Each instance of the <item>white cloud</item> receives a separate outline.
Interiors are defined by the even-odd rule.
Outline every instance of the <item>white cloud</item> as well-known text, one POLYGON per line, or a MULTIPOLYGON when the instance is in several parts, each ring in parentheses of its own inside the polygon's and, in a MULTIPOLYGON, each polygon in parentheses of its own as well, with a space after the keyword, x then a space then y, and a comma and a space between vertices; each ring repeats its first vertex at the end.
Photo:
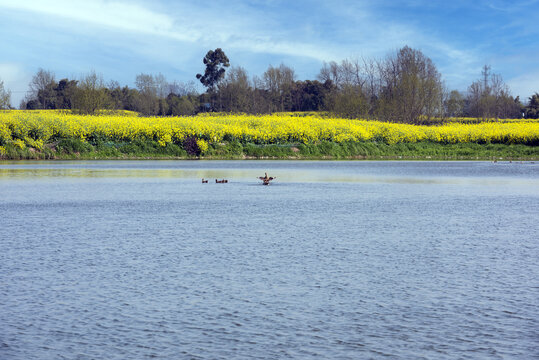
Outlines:
MULTIPOLYGON (((0 0, 0 7, 14 10, 40 14, 52 22, 58 17, 70 20, 77 31, 78 23, 130 34, 148 35, 209 48, 217 46, 232 50, 255 52, 259 54, 268 54, 310 58, 319 61, 338 60, 355 55, 379 56, 408 44, 412 46, 441 43, 438 39, 432 38, 412 26, 399 23, 396 19, 386 20, 375 15, 377 11, 369 5, 361 3, 328 5, 323 3, 316 5, 319 9, 314 18, 286 18, 287 14, 267 13, 259 8, 251 7, 240 1, 230 1, 223 5, 217 2, 206 7, 187 1, 177 1, 167 5, 136 3, 121 1, 89 0, 81 1, 59 0, 52 2, 36 0, 0 0), (317 28, 316 21, 328 21, 325 17, 328 13, 334 32, 323 27, 317 28)), ((462 54, 446 45, 437 47, 449 57, 459 57, 459 63, 463 60, 462 54)), ((144 49, 135 49, 138 53, 144 49)))
POLYGON ((43 15, 61 17, 77 21, 133 32, 160 35, 170 33, 173 22, 172 18, 165 14, 161 14, 135 4, 97 0, 79 1, 59 0, 52 2, 48 2, 36 0, 19 1, 7 0, 0 0, 1 7, 43 14, 43 15))
MULTIPOLYGON (((229 54, 234 53, 240 55, 233 60, 242 62, 241 56, 250 56, 258 61, 281 59, 286 62, 309 63, 311 74, 319 62, 344 59, 351 57, 379 58, 406 45, 419 49, 434 61, 450 87, 464 88, 479 75, 481 65, 486 62, 485 56, 492 56, 492 52, 469 45, 467 51, 462 46, 468 39, 435 31, 408 17, 400 18, 387 11, 391 6, 372 2, 335 0, 331 2, 313 1, 305 11, 298 5, 283 6, 283 2, 258 1, 254 6, 252 1, 232 0, 225 2, 210 0, 203 4, 185 0, 163 1, 138 0, 131 2, 124 0, 47 1, 31 0, 0 0, 0 10, 5 14, 9 12, 37 20, 37 28, 56 36, 58 49, 46 58, 50 59, 75 36, 102 46, 95 51, 108 50, 92 58, 92 66, 100 66, 103 58, 127 57, 140 60, 144 55, 144 64, 148 67, 164 65, 190 70, 194 60, 210 48, 221 47, 229 54)), ((75 51, 63 56, 57 62, 67 57, 68 65, 76 65, 85 68, 89 65, 75 55, 83 53, 75 51)), ((422 6, 426 3, 409 0, 409 6, 422 6)), ((466 4, 450 5, 458 8, 466 4)), ((246 67, 255 65, 242 63, 246 67)))
POLYGON ((24 1, 0 0, 0 7, 21 11, 37 13, 49 17, 60 17, 73 21, 108 28, 128 33, 149 35, 171 39, 182 42, 202 44, 209 46, 214 44, 233 49, 253 51, 259 53, 279 54, 308 57, 320 60, 327 60, 332 55, 321 46, 303 42, 290 40, 282 40, 278 36, 266 35, 257 28, 252 16, 227 13, 225 9, 216 8, 209 11, 187 4, 176 5, 180 8, 175 12, 174 16, 153 10, 141 5, 124 2, 112 2, 100 0, 75 1, 61 0, 52 3, 35 0, 24 1))

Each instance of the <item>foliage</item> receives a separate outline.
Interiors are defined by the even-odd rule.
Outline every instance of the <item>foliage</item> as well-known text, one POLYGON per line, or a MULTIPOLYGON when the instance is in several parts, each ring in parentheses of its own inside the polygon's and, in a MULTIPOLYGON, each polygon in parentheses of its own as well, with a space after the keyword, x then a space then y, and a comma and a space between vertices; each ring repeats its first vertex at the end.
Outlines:
POLYGON ((526 106, 525 111, 525 117, 531 119, 539 119, 539 93, 536 93, 530 97, 529 100, 529 104, 526 106))
POLYGON ((207 141, 203 139, 197 139, 196 142, 197 146, 199 150, 200 154, 204 154, 208 150, 209 146, 207 141))
POLYGON ((292 93, 295 77, 295 73, 293 69, 283 64, 278 67, 274 67, 270 65, 263 75, 263 82, 264 88, 269 96, 270 108, 270 112, 279 111, 283 111, 291 108, 292 100, 292 93))
POLYGON ((104 85, 102 76, 94 72, 91 72, 84 76, 81 80, 78 87, 75 92, 73 108, 84 114, 92 114, 101 109, 105 108, 107 101, 107 94, 104 85))
POLYGON ((77 92, 77 87, 78 81, 66 79, 61 79, 58 83, 54 90, 56 94, 56 97, 54 105, 56 109, 71 109, 75 107, 74 103, 77 92))
POLYGON ((83 153, 88 152, 92 150, 92 146, 86 142, 80 139, 72 138, 63 139, 58 142, 56 146, 57 150, 61 152, 68 153, 83 153))
POLYGON ((368 113, 368 102, 360 87, 345 84, 339 92, 334 92, 332 97, 328 100, 329 110, 342 117, 349 118, 358 118, 368 113))
POLYGON ((225 78, 218 87, 220 102, 220 106, 226 108, 227 111, 236 112, 249 112, 251 109, 250 104, 251 88, 246 70, 241 67, 232 67, 226 74, 225 78))
POLYGON ((167 97, 166 101, 168 105, 168 107, 166 115, 176 116, 187 115, 194 115, 197 113, 200 106, 199 100, 197 96, 189 94, 189 95, 180 96, 171 93, 167 97))
POLYGON ((322 83, 316 80, 313 81, 307 80, 305 81, 297 81, 293 83, 292 90, 292 111, 320 111, 325 109, 326 103, 326 99, 334 88, 331 82, 326 82, 322 83))
POLYGON ((13 110, 0 112, 0 146, 19 140, 32 147, 28 139, 39 140, 46 144, 63 139, 76 139, 94 144, 108 142, 156 141, 162 148, 172 143, 181 146, 191 155, 200 155, 205 147, 200 140, 204 140, 209 147, 222 142, 238 142, 242 144, 314 144, 325 141, 336 143, 373 141, 391 144, 427 141, 444 144, 463 143, 494 143, 539 145, 539 122, 534 120, 526 120, 484 121, 476 124, 474 119, 460 118, 447 121, 435 126, 400 124, 370 120, 358 120, 335 118, 323 113, 276 113, 272 115, 217 114, 200 114, 196 116, 168 117, 140 117, 133 113, 107 113, 97 116, 75 114, 65 111, 44 110, 38 111, 24 111, 13 110))
POLYGON ((34 76, 29 84, 30 91, 26 100, 25 108, 30 109, 56 109, 56 97, 55 88, 56 86, 54 74, 51 72, 40 68, 34 76))
POLYGON ((150 74, 140 74, 136 76, 135 83, 138 91, 138 95, 135 104, 135 110, 144 115, 150 116, 155 115, 165 115, 168 110, 168 104, 165 99, 169 92, 169 86, 164 76, 161 74, 154 76, 150 74))
POLYGON ((468 89, 467 102, 467 113, 471 116, 485 119, 490 118, 509 118, 522 116, 522 107, 518 98, 514 99, 509 93, 509 89, 499 74, 492 74, 490 70, 490 66, 484 65, 482 72, 482 79, 476 81, 471 84, 468 89))
POLYGON ((445 114, 450 117, 462 117, 464 113, 465 100, 461 93, 456 90, 450 91, 449 98, 445 102, 445 114))
MULTIPOLYGON (((85 114, 98 114, 104 109, 128 110, 137 112, 139 116, 191 116, 203 112, 227 112, 255 114, 269 114, 287 111, 328 111, 336 118, 381 120, 395 123, 441 125, 453 122, 453 118, 467 117, 458 122, 471 124, 490 119, 539 118, 539 93, 532 96, 527 105, 522 105, 518 96, 514 98, 510 95, 508 87, 499 75, 492 74, 488 65, 483 69, 482 78, 471 84, 467 92, 447 91, 442 88, 441 77, 431 59, 418 50, 406 46, 382 59, 351 58, 336 62, 324 63, 316 80, 296 81, 294 69, 282 63, 278 66, 270 65, 262 75, 249 77, 245 69, 239 66, 230 67, 229 59, 220 48, 208 51, 203 60, 206 68, 204 73, 196 76, 208 90, 200 95, 196 90, 194 80, 188 83, 168 82, 163 75, 139 74, 135 78, 136 89, 112 81, 105 86, 101 77, 94 72, 79 80, 62 79, 57 83, 52 72, 39 69, 30 82, 30 92, 21 104, 21 109, 69 109, 85 114)), ((9 108, 9 92, 3 91, 0 85, 0 108, 9 108)), ((154 138, 165 135, 157 141, 163 148, 169 141, 165 132, 154 134, 154 138)), ((237 138, 232 134, 225 134, 224 140, 234 139, 245 142, 245 138, 237 138)), ((215 143, 210 141, 208 151, 217 151, 217 147, 211 148, 215 143)))
POLYGON ((538 158, 539 154, 539 121, 518 119, 499 121, 494 120, 479 122, 473 118, 455 118, 429 125, 396 124, 387 122, 336 118, 327 113, 278 113, 271 115, 213 114, 178 117, 139 117, 136 113, 124 112, 100 111, 98 115, 83 115, 57 110, 25 111, 0 111, 0 144, 3 158, 19 159, 60 157, 65 158, 179 157, 196 156, 223 158, 240 158, 244 156, 256 158, 385 158, 413 158, 417 156, 436 158, 488 158, 494 156, 538 158))
POLYGON ((199 148, 199 144, 196 137, 192 136, 189 136, 184 139, 182 143, 183 147, 187 153, 188 155, 195 156, 199 156, 201 153, 201 149, 199 148))
POLYGON ((378 105, 381 117, 390 121, 409 123, 419 123, 420 116, 432 117, 441 115, 442 93, 441 77, 433 62, 420 51, 406 46, 398 51, 396 55, 388 57, 381 67, 380 73, 382 84, 378 105))
POLYGON ((2 80, 0 80, 0 110, 5 109, 10 109, 11 105, 10 106, 11 97, 11 93, 9 90, 5 90, 4 88, 4 84, 2 80))
POLYGON ((224 76, 226 68, 230 66, 229 59, 221 48, 216 48, 218 49, 208 51, 203 60, 204 65, 206 66, 204 74, 197 74, 196 78, 200 80, 201 83, 211 91, 212 91, 219 82, 224 76))

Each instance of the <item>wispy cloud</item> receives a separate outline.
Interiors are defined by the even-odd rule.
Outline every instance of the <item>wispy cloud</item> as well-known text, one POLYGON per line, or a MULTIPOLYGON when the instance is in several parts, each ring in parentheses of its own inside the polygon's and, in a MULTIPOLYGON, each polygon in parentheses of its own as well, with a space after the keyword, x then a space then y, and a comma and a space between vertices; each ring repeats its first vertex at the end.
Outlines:
POLYGON ((525 0, 513 1, 509 2, 502 0, 483 0, 482 3, 487 7, 497 11, 509 13, 516 13, 521 14, 523 10, 530 9, 530 10, 536 8, 539 3, 539 0, 525 0))
MULTIPOLYGON (((217 44, 230 49, 260 53, 312 58, 321 61, 335 60, 360 53, 366 56, 379 55, 407 44, 415 45, 440 43, 439 39, 428 38, 423 32, 409 24, 400 23, 398 19, 375 16, 373 6, 360 2, 337 2, 329 4, 318 3, 318 12, 297 13, 297 18, 278 13, 282 8, 271 8, 271 2, 266 2, 266 8, 249 7, 240 1, 229 1, 225 7, 216 2, 209 7, 181 1, 171 5, 174 10, 173 14, 150 4, 97 0, 76 1, 60 0, 51 3, 37 0, 20 1, 0 0, 0 7, 42 15, 52 21, 51 17, 63 18, 75 23, 80 22, 102 28, 106 27, 114 31, 132 34, 141 34, 194 44, 212 45, 217 44), (317 30, 317 22, 321 24, 317 30)), ((447 56, 452 57, 457 51, 446 43, 437 50, 447 52, 447 56)))
POLYGON ((210 44, 223 43, 229 48, 233 48, 261 53, 279 54, 310 57, 319 60, 330 58, 332 54, 318 45, 312 43, 283 39, 261 31, 255 27, 253 21, 243 18, 243 15, 219 12, 219 9, 210 10, 186 4, 177 5, 177 11, 174 16, 155 10, 143 5, 124 2, 112 2, 100 0, 74 1, 59 0, 52 3, 35 0, 23 1, 0 0, 0 7, 21 11, 36 13, 48 17, 63 18, 73 22, 80 22, 126 33, 147 35, 175 40, 180 42, 210 44))
MULTIPOLYGON (((112 0, 63 0, 49 1, 27 0, 0 0, 0 20, 8 20, 20 28, 13 30, 6 26, 3 30, 13 33, 12 52, 32 61, 43 61, 74 72, 101 67, 127 72, 126 67, 140 71, 167 68, 187 74, 199 72, 201 56, 209 49, 222 47, 235 63, 257 71, 271 63, 276 64, 283 61, 292 66, 304 67, 299 71, 312 79, 316 76, 322 61, 340 60, 349 57, 379 58, 405 45, 419 49, 432 58, 450 85, 462 89, 475 79, 484 63, 499 64, 498 72, 504 73, 502 59, 505 54, 522 52, 530 55, 539 46, 533 35, 539 32, 530 22, 521 20, 522 14, 539 22, 539 11, 534 10, 539 0, 522 0, 515 2, 516 11, 504 1, 479 0, 473 3, 463 0, 456 0, 442 6, 436 2, 421 0, 392 1, 308 0, 287 1, 283 0, 207 0, 203 3, 184 0, 112 0), (38 59, 34 54, 46 53, 38 59), (25 44, 17 49, 17 42, 25 44)), ((512 71, 522 62, 516 61, 507 71, 508 76, 518 77, 520 72, 512 71)), ((0 57, 0 62, 18 62, 6 57, 11 51, 5 51, 0 57)), ((528 61, 522 74, 535 66, 528 61)), ((32 64, 33 70, 45 64, 32 64)), ((134 78, 132 73, 123 76, 134 78)))
POLYGON ((190 34, 181 34, 173 32, 173 19, 169 16, 165 14, 153 11, 140 5, 136 4, 98 0, 78 1, 59 0, 52 2, 45 2, 37 0, 18 1, 6 0, 0 0, 0 7, 9 8, 15 10, 24 11, 41 14, 47 16, 59 17, 75 21, 102 26, 118 30, 155 35, 170 36, 185 40, 190 40, 190 34))

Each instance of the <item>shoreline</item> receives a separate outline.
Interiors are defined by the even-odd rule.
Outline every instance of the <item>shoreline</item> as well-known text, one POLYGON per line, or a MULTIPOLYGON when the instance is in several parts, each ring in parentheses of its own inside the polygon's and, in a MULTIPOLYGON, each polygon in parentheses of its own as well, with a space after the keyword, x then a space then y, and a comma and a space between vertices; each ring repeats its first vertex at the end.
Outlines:
POLYGON ((358 160, 526 160, 539 161, 539 122, 519 119, 492 120, 471 124, 464 118, 454 119, 446 124, 430 125, 418 125, 369 120, 324 117, 318 113, 278 113, 267 115, 223 114, 201 114, 190 117, 141 117, 134 113, 124 117, 119 114, 83 115, 49 110, 33 111, 9 111, 0 113, 0 160, 94 160, 187 159, 210 160, 358 160))
POLYGON ((407 161, 539 161, 539 146, 516 144, 484 144, 470 143, 444 144, 425 142, 389 144, 372 142, 351 142, 345 143, 323 142, 315 144, 241 144, 236 142, 224 143, 210 146, 205 152, 197 155, 188 155, 184 149, 174 144, 168 144, 164 147, 153 141, 138 143, 110 143, 106 146, 94 145, 78 140, 69 140, 69 144, 45 144, 41 150, 33 148, 19 148, 12 146, 5 148, 5 153, 0 155, 0 161, 51 160, 199 160, 304 160, 336 161, 340 160, 357 161, 396 161, 400 160, 407 161))

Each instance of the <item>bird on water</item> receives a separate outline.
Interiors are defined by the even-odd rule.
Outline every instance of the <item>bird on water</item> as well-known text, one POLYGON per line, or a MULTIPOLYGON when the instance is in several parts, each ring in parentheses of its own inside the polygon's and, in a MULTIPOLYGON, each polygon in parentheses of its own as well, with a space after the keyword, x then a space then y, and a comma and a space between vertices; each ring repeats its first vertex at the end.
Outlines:
POLYGON ((276 179, 276 177, 268 177, 267 173, 266 172, 264 177, 259 177, 259 179, 263 181, 263 185, 269 185, 272 180, 276 179))

